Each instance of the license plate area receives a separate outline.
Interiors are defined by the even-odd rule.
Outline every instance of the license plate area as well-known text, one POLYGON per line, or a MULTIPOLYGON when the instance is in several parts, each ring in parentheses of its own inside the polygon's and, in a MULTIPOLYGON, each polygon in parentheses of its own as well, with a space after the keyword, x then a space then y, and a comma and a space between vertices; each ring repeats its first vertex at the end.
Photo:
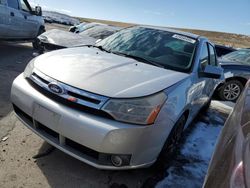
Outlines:
POLYGON ((59 131, 59 121, 61 116, 58 114, 48 109, 47 108, 35 103, 34 105, 33 112, 33 117, 35 121, 39 122, 45 126, 57 132, 59 131))

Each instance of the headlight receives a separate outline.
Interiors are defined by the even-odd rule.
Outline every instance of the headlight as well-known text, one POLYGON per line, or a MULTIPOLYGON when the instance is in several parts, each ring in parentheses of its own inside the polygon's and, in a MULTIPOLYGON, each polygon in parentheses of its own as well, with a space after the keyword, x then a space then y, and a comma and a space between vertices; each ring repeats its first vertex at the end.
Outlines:
POLYGON ((129 123, 141 124, 148 125, 153 124, 156 118, 167 98, 166 94, 162 92, 148 97, 143 98, 131 99, 112 99, 107 102, 104 106, 102 110, 108 113, 109 114, 116 120, 129 123))
POLYGON ((26 67, 24 71, 24 75, 25 79, 26 77, 30 77, 31 73, 32 74, 34 67, 34 60, 36 59, 34 59, 30 61, 26 67))

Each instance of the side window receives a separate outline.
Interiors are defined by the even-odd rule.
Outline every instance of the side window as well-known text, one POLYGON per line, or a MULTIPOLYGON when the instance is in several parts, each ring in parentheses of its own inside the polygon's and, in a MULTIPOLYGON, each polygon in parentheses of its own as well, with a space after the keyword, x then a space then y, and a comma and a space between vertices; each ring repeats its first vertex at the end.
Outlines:
POLYGON ((209 53, 210 57, 209 55, 210 65, 215 66, 217 66, 216 58, 216 54, 214 50, 214 47, 213 46, 209 44, 208 47, 209 45, 209 53))
POLYGON ((200 57, 200 64, 202 69, 204 69, 207 64, 208 66, 209 62, 209 56, 207 43, 205 43, 204 45, 203 43, 202 50, 200 57))
POLYGON ((19 4, 18 0, 7 0, 8 4, 8 6, 15 9, 19 9, 19 4))
POLYGON ((26 5, 24 1, 25 0, 22 0, 20 1, 21 5, 21 9, 24 11, 29 12, 29 9, 26 5))

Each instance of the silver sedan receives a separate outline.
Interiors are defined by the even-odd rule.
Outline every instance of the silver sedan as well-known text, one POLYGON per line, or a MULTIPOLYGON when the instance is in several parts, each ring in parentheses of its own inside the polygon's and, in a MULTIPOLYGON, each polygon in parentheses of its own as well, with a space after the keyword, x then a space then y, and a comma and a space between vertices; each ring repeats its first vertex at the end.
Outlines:
POLYGON ((170 155, 180 138, 183 131, 198 113, 201 108, 208 105, 216 87, 223 79, 223 71, 217 61, 213 44, 204 37, 163 28, 143 26, 138 26, 122 30, 98 43, 94 46, 66 49, 50 52, 33 59, 28 65, 24 73, 17 77, 12 86, 11 97, 16 114, 25 125, 42 138, 64 152, 84 162, 97 168, 118 170, 145 167, 152 165, 158 159, 170 155))

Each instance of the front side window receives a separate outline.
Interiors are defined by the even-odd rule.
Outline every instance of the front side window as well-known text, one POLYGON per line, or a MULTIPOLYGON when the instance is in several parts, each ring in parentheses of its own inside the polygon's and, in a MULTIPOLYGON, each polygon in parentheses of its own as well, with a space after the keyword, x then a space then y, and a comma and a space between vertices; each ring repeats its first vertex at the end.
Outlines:
POLYGON ((98 45, 111 52, 123 54, 140 58, 157 64, 162 67, 183 72, 187 72, 191 70, 193 56, 195 49, 196 44, 196 40, 192 38, 167 31, 150 28, 136 27, 130 27, 132 28, 125 29, 118 32, 98 43, 98 45))
POLYGON ((7 0, 8 4, 8 6, 15 9, 19 9, 19 4, 18 0, 7 0))
POLYGON ((23 0, 20 0, 21 5, 21 9, 24 11, 29 12, 30 11, 26 4, 23 0))
POLYGON ((207 43, 204 43, 202 47, 202 49, 200 57, 200 64, 202 69, 204 70, 204 69, 208 64, 209 66, 209 56, 207 43))
POLYGON ((216 56, 215 51, 213 46, 209 44, 208 47, 209 45, 209 55, 210 65, 215 66, 217 66, 216 60, 216 56))

